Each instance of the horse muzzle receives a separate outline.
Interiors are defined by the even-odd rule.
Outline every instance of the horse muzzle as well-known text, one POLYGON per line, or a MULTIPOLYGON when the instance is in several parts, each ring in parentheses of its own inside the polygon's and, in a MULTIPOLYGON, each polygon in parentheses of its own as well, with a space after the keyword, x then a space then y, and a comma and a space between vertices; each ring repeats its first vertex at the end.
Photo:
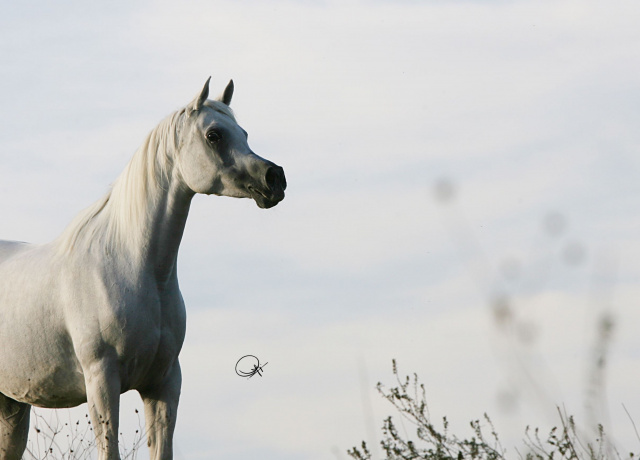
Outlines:
POLYGON ((287 186, 286 180, 283 168, 272 163, 271 162, 259 184, 253 185, 248 185, 247 188, 255 202, 260 208, 267 209, 276 205, 284 199, 285 194, 284 192, 287 186))

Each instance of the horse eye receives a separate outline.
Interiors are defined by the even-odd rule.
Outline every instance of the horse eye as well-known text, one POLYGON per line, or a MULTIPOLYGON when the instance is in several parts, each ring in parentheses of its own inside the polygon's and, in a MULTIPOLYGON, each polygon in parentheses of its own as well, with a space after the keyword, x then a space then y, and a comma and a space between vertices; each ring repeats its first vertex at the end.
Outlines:
POLYGON ((210 130, 212 131, 207 132, 206 137, 210 142, 218 142, 221 138, 221 137, 220 133, 214 130, 210 130))

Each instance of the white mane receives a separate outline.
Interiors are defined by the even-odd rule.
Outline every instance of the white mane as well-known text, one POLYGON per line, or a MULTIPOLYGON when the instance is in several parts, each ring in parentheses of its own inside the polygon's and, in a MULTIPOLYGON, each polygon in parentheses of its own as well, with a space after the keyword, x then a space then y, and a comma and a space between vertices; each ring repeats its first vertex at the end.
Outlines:
POLYGON ((179 133, 186 109, 182 109, 169 116, 151 131, 106 195, 77 215, 64 231, 58 240, 60 250, 64 253, 72 252, 80 248, 87 249, 94 243, 102 244, 108 252, 117 249, 130 249, 141 248, 140 240, 146 230, 150 212, 161 194, 157 192, 168 184, 168 175, 172 167, 175 154, 179 147, 179 133))

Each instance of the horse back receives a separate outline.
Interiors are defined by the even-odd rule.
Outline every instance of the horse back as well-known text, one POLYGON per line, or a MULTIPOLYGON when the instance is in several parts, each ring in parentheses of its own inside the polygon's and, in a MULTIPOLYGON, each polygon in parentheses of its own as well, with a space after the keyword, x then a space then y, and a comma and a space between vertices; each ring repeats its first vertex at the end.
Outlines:
POLYGON ((17 241, 0 240, 0 264, 23 251, 33 246, 30 244, 25 242, 17 241))

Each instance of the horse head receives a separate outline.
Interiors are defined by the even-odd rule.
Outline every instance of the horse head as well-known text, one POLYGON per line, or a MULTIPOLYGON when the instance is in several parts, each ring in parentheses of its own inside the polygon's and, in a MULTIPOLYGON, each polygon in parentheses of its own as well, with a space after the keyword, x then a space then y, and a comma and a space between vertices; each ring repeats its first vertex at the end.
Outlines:
POLYGON ((176 163, 185 185, 195 193, 211 194, 241 198, 252 198, 260 208, 271 208, 283 200, 286 187, 286 181, 283 168, 255 154, 250 148, 247 141, 247 132, 238 125, 229 106, 232 98, 234 88, 233 81, 229 82, 223 93, 216 100, 208 100, 210 77, 201 91, 185 109, 184 122, 180 135, 179 149, 176 163))

